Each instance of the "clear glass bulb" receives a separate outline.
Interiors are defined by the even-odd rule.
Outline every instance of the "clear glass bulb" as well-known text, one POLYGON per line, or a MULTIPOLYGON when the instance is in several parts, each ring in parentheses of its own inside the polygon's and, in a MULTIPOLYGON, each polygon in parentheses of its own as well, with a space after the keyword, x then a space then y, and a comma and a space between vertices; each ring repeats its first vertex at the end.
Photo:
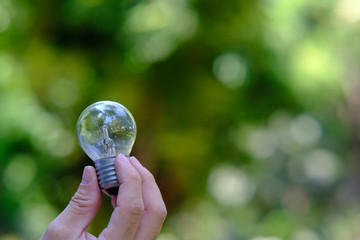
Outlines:
POLYGON ((104 191, 111 195, 116 195, 119 184, 116 177, 114 162, 116 155, 121 153, 128 156, 132 149, 136 136, 136 123, 131 113, 122 105, 116 102, 108 101, 100 101, 88 106, 81 114, 78 120, 76 129, 78 142, 85 153, 94 161, 98 176, 99 184, 104 191))

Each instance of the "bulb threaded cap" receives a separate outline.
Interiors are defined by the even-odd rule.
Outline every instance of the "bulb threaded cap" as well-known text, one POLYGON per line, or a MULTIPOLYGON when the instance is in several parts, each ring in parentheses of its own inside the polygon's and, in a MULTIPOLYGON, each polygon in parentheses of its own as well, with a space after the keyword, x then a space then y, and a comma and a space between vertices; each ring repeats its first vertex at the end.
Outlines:
POLYGON ((94 161, 97 174, 98 178, 98 182, 102 190, 109 194, 111 196, 116 195, 118 191, 119 185, 116 174, 114 162, 115 161, 115 157, 108 157, 110 158, 105 158, 96 160, 94 161))

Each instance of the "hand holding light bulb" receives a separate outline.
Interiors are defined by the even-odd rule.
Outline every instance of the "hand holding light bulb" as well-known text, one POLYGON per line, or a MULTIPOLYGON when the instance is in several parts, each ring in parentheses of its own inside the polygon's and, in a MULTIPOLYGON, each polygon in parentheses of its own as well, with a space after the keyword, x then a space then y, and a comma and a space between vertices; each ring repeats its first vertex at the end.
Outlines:
POLYGON ((102 101, 92 104, 83 111, 79 117, 76 129, 79 144, 86 154, 94 161, 98 175, 99 184, 103 191, 109 195, 116 195, 117 193, 119 184, 116 177, 114 167, 114 160, 116 155, 120 153, 128 156, 130 153, 136 137, 136 126, 134 118, 128 110, 122 105, 118 103, 110 101, 102 101))
MULTIPOLYGON (((95 216, 101 203, 101 188, 100 177, 104 174, 99 174, 99 181, 94 167, 90 166, 85 167, 80 185, 70 202, 61 214, 50 224, 41 238, 41 240, 79 239, 96 240, 155 240, 159 233, 166 216, 166 208, 159 189, 151 173, 134 157, 124 156, 130 153, 136 131, 135 127, 133 132, 122 129, 122 133, 127 132, 126 137, 120 140, 113 135, 109 130, 113 131, 113 125, 104 125, 108 127, 97 126, 100 122, 95 121, 96 133, 89 133, 88 139, 90 144, 86 146, 94 153, 95 162, 100 159, 110 159, 110 163, 101 164, 98 170, 110 166, 109 172, 115 172, 104 177, 111 179, 110 188, 117 187, 118 191, 111 196, 114 209, 107 227, 103 230, 97 238, 85 231, 95 216), (120 141, 128 143, 128 150, 118 154, 116 144, 120 141), (106 153, 106 156, 95 155, 101 152, 101 154, 106 153), (114 182, 112 176, 115 176, 116 184, 111 185, 114 182), (114 152, 119 155, 113 157, 114 152), (89 141, 96 138, 95 142, 89 141)), ((111 123, 109 115, 103 118, 103 122, 111 123)), ((101 116, 99 111, 95 116, 101 116)), ((90 153, 82 146, 85 152, 90 153)), ((88 129, 95 129, 91 127, 88 129)))

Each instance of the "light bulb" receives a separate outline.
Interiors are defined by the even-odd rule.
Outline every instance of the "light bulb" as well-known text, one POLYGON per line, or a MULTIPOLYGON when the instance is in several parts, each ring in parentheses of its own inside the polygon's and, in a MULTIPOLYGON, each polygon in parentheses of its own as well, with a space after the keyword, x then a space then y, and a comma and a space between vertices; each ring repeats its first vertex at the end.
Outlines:
POLYGON ((116 102, 108 101, 102 101, 91 104, 81 114, 78 120, 76 129, 77 137, 79 144, 85 153, 94 161, 98 177, 98 181, 101 188, 106 193, 110 195, 116 195, 118 190, 119 184, 116 175, 114 163, 116 155, 121 153, 127 156, 129 156, 136 138, 136 126, 135 121, 131 113, 122 105, 116 102))

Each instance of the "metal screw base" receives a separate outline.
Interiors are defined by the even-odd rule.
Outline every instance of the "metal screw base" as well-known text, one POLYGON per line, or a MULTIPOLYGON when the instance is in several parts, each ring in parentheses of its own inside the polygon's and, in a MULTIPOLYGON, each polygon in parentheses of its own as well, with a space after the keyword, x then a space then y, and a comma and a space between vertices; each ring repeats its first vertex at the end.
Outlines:
POLYGON ((102 190, 109 195, 112 196, 117 194, 119 186, 119 183, 117 179, 114 162, 115 161, 115 157, 108 157, 110 158, 106 158, 95 160, 94 162, 98 177, 98 182, 102 190))

